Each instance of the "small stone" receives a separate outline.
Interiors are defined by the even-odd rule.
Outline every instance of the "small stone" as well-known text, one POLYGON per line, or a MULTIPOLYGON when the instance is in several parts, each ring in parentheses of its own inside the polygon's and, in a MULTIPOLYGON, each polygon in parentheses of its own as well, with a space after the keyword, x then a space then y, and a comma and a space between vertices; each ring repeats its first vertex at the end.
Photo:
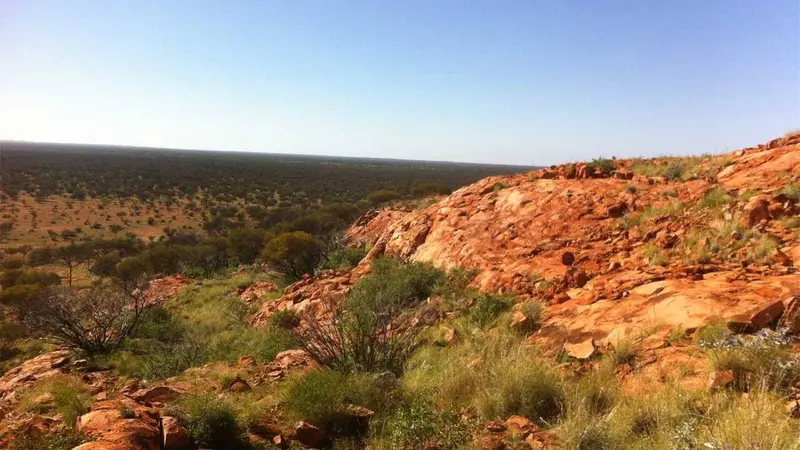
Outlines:
POLYGON ((583 360, 591 358, 594 354, 596 350, 594 344, 594 340, 590 338, 579 343, 573 344, 570 343, 564 344, 564 349, 568 354, 570 356, 576 359, 583 360))
POLYGON ((567 251, 561 254, 561 261, 563 265, 568 266, 572 265, 575 260, 575 256, 571 251, 567 251))
POLYGON ((328 442, 328 438, 324 431, 313 425, 304 421, 300 421, 295 425, 295 429, 292 438, 296 441, 306 446, 314 448, 319 448, 323 446, 328 442))

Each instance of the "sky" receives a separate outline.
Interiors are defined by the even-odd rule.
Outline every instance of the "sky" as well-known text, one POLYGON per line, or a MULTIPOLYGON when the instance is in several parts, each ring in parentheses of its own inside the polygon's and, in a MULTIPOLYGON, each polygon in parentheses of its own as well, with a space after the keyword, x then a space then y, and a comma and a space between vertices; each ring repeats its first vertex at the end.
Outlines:
POLYGON ((189 0, 0 0, 0 139, 392 158, 539 165, 596 158, 717 153, 763 143, 800 126, 800 3, 796 0, 681 0, 659 1, 626 0, 414 1, 365 0, 217 1, 189 0))

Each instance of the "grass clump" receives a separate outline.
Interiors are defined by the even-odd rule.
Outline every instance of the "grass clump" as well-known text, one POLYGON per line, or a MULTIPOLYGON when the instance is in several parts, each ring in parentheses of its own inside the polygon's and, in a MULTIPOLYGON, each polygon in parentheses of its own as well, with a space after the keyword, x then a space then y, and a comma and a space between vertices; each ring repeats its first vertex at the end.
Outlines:
POLYGON ((20 401, 20 408, 26 411, 36 413, 46 413, 52 411, 58 412, 69 426, 74 427, 78 417, 88 412, 92 399, 86 387, 79 379, 66 375, 56 375, 37 382, 24 392, 20 401), (49 399, 43 401, 44 397, 49 399))
POLYGON ((396 379, 390 375, 360 373, 356 374, 345 374, 328 369, 321 369, 309 373, 291 384, 285 392, 283 397, 288 410, 294 419, 307 421, 334 435, 341 436, 362 436, 367 432, 366 423, 348 413, 348 409, 354 405, 367 408, 381 416, 393 408, 398 400, 396 392, 396 379))
POLYGON ((505 419, 511 415, 521 415, 545 424, 556 422, 563 409, 564 391, 559 378, 550 366, 522 341, 515 337, 503 334, 494 334, 488 337, 476 336, 455 347, 441 348, 425 347, 409 363, 409 370, 404 379, 405 387, 413 394, 429 398, 439 410, 469 410, 486 419, 505 419))
POLYGON ((33 428, 23 432, 16 433, 9 449, 10 450, 69 450, 89 440, 89 438, 82 433, 73 431, 60 432, 56 433, 51 432, 45 433, 33 428))
POLYGON ((661 248, 656 245, 651 243, 647 243, 643 248, 643 252, 646 258, 649 265, 655 266, 659 266, 663 267, 667 266, 669 262, 669 258, 661 248))
POLYGON ((319 268, 323 270, 330 269, 346 270, 356 266, 366 255, 366 250, 362 248, 345 247, 341 247, 327 253, 325 262, 319 268))
POLYGON ((733 387, 738 390, 747 391, 758 389, 766 389, 784 391, 800 379, 800 360, 790 350, 792 339, 787 334, 787 330, 774 331, 769 329, 763 329, 751 336, 743 336, 726 333, 714 340, 701 342, 702 347, 708 348, 714 370, 732 370, 734 377, 733 387))
POLYGON ((723 190, 718 188, 714 188, 707 192, 699 202, 698 206, 701 208, 710 209, 717 209, 729 204, 735 199, 723 190))
POLYGON ((439 412, 429 403, 418 401, 402 407, 387 419, 375 443, 377 448, 384 449, 413 448, 435 448, 445 450, 452 450, 464 448, 468 445, 472 438, 473 424, 463 421, 458 415, 451 411, 439 412))
POLYGON ((470 321, 477 326, 481 328, 485 328, 494 323, 499 316, 504 312, 510 309, 514 302, 512 297, 501 296, 483 293, 476 300, 469 312, 470 321))
POLYGON ((185 428, 196 446, 200 447, 221 448, 236 448, 240 438, 241 429, 237 421, 234 408, 227 400, 212 396, 184 396, 177 403, 168 407, 167 414, 176 417, 181 425, 185 428))
POLYGON ((534 300, 527 300, 521 304, 520 311, 526 318, 525 322, 521 324, 516 328, 518 332, 525 334, 530 333, 540 328, 542 319, 542 316, 544 308, 541 302, 534 300))

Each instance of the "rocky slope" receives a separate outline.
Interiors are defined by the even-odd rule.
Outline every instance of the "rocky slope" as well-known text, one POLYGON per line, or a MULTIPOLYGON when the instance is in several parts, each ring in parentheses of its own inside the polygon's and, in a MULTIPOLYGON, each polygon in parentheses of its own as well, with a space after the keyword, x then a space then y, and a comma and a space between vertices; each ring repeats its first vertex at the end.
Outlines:
POLYGON ((518 175, 490 177, 459 190, 424 209, 390 208, 365 214, 347 233, 351 241, 371 243, 371 252, 353 273, 324 275, 317 280, 309 279, 287 288, 285 297, 266 303, 253 322, 262 325, 274 309, 309 307, 335 294, 343 296, 373 258, 383 253, 415 261, 427 261, 444 268, 462 267, 480 270, 473 283, 482 290, 543 299, 548 303, 543 327, 531 340, 558 348, 583 343, 584 348, 639 336, 646 328, 651 347, 658 347, 672 330, 681 329, 688 333, 711 321, 722 319, 741 326, 760 327, 776 318, 800 292, 800 278, 794 270, 800 263, 800 240, 796 222, 800 211, 796 198, 781 192, 800 180, 800 135, 780 138, 761 146, 707 158, 664 158, 649 160, 616 160, 602 164, 569 164, 518 175))

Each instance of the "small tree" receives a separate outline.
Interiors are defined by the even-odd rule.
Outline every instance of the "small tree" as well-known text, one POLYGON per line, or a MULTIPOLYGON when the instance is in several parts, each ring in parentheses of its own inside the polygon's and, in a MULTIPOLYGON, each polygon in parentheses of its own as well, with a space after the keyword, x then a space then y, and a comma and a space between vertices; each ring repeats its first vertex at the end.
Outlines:
POLYGON ((310 234, 300 231, 282 233, 270 240, 263 250, 261 257, 272 269, 291 279, 299 279, 306 274, 313 274, 314 270, 324 258, 324 253, 321 246, 310 234))
POLYGON ((145 298, 143 294, 143 285, 102 284, 89 289, 52 288, 44 290, 25 304, 26 313, 23 320, 28 329, 35 335, 58 344, 82 350, 90 354, 103 353, 119 347, 137 328, 145 308, 145 298))
POLYGON ((68 268, 68 285, 72 287, 72 277, 73 269, 82 262, 85 262, 92 258, 92 253, 91 246, 84 244, 77 244, 71 243, 70 245, 57 248, 53 253, 53 257, 68 268))
POLYGON ((231 256, 237 258, 240 263, 247 264, 251 264, 259 255, 264 246, 266 231, 262 229, 241 229, 231 231, 228 235, 227 239, 228 245, 228 250, 231 256))

